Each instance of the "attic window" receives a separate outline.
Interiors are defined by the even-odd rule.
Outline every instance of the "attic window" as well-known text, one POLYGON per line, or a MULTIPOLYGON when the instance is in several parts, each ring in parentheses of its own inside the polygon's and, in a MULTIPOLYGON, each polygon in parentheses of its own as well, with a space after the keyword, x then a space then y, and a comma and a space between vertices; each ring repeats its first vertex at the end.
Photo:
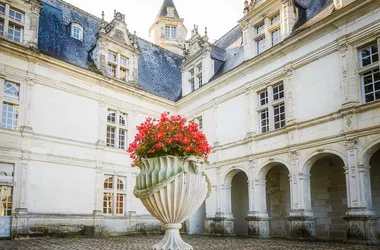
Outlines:
POLYGON ((10 18, 14 20, 19 22, 23 22, 23 14, 13 9, 10 9, 9 12, 9 18, 10 18))
POLYGON ((0 4, 0 14, 4 14, 3 15, 5 14, 5 6, 2 4, 0 4))
POLYGON ((71 37, 78 40, 82 41, 83 39, 83 29, 81 25, 74 23, 71 26, 71 37))
POLYGON ((167 39, 175 40, 177 36, 177 31, 175 26, 166 26, 165 29, 165 34, 167 39))

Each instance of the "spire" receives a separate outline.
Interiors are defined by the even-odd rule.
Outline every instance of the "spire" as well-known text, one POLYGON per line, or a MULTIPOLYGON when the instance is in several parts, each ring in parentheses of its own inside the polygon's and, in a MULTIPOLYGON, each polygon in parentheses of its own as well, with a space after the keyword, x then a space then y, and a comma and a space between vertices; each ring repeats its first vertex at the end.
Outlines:
POLYGON ((170 17, 179 18, 179 15, 176 8, 174 3, 173 0, 164 0, 164 1, 161 8, 160 9, 159 14, 158 12, 158 17, 170 17))

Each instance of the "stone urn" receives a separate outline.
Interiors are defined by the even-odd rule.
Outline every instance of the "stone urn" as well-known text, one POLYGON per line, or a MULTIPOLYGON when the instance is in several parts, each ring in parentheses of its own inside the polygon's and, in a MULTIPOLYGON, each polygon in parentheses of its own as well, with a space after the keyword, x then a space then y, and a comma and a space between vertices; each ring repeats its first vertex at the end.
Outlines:
POLYGON ((138 166, 141 170, 136 179, 136 185, 134 191, 135 196, 140 199, 150 213, 164 224, 165 234, 164 238, 157 244, 153 246, 153 250, 188 250, 193 249, 192 246, 184 242, 181 238, 179 232, 182 223, 192 215, 202 204, 209 195, 211 190, 210 182, 204 172, 205 166, 205 159, 200 157, 192 156, 188 157, 162 156, 162 157, 143 159, 138 166))

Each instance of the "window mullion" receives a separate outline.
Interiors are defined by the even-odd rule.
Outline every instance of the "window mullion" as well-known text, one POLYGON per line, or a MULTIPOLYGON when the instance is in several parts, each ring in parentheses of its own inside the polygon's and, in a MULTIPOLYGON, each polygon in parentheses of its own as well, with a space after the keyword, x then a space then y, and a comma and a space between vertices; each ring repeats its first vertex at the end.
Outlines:
POLYGON ((116 203, 117 197, 116 198, 117 194, 117 176, 113 176, 113 182, 112 199, 112 215, 116 215, 116 207, 117 207, 116 203))

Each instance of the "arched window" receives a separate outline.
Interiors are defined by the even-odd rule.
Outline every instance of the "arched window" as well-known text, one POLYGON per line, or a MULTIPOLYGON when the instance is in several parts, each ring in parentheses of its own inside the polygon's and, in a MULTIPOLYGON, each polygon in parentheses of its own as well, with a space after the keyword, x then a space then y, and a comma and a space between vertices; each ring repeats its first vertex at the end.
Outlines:
MULTIPOLYGON (((17 128, 19 111, 19 107, 20 101, 19 103, 20 95, 20 85, 7 81, 5 81, 3 87, 3 91, 0 95, 0 100, 2 97, 3 101, 2 104, 2 109, 0 115, 0 122, 1 120, 0 126, 3 128, 15 130, 17 128)), ((1 86, 1 81, 0 84, 1 86)))
POLYGON ((108 111, 107 122, 107 129, 106 142, 108 147, 113 147, 122 149, 126 149, 127 145, 127 114, 117 111, 109 109, 108 111))
POLYGON ((115 176, 110 176, 112 177, 107 177, 104 182, 103 208, 103 212, 104 214, 113 215, 124 215, 125 199, 126 194, 125 181, 125 177, 115 176))
POLYGON ((80 25, 76 23, 72 23, 71 26, 71 37, 81 41, 83 40, 83 27, 80 25))

